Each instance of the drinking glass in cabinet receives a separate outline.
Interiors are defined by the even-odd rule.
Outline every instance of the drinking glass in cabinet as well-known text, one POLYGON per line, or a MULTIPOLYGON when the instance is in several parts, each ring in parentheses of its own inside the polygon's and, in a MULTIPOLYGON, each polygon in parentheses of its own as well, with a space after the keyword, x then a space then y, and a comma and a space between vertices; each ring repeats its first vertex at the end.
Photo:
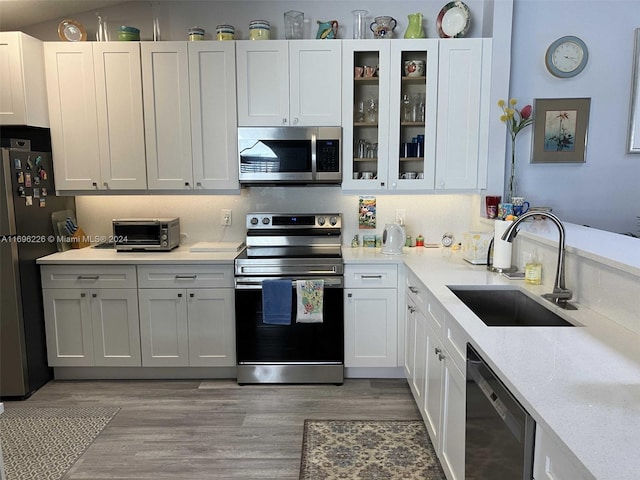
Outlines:
POLYGON ((358 102, 357 100, 354 110, 354 122, 358 123, 363 122, 364 122, 365 118, 365 101, 363 100, 359 100, 358 102))
POLYGON ((376 123, 377 121, 378 108, 378 104, 376 99, 367 99, 366 116, 366 123, 376 123))

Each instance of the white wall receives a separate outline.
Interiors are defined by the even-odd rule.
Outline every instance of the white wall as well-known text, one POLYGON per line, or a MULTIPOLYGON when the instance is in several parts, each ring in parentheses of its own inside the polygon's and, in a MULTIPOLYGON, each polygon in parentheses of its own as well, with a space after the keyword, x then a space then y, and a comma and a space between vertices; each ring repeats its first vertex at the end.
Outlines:
MULTIPOLYGON (((517 168, 518 192, 537 205, 548 205, 565 221, 620 233, 627 232, 640 233, 640 155, 626 154, 632 68, 634 30, 640 26, 640 0, 515 0, 512 48, 511 96, 517 98, 521 106, 532 102, 534 98, 556 98, 591 97, 591 102, 586 159, 585 164, 530 164, 532 135, 530 128, 519 135, 517 141, 517 168), (584 71, 572 79, 558 79, 547 72, 544 61, 546 49, 555 39, 566 35, 574 35, 584 39, 589 51, 589 61, 584 71)), ((500 115, 496 105, 495 114, 500 115)))

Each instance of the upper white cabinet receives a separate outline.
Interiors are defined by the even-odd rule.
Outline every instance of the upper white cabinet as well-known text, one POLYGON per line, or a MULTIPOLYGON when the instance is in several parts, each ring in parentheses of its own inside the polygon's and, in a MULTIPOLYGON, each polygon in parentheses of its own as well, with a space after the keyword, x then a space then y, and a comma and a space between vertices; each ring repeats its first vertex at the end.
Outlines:
POLYGON ((294 41, 275 40, 266 42, 244 41, 236 42, 238 85, 237 93, 238 117, 238 126, 340 126, 342 101, 341 88, 341 42, 337 41, 298 40, 294 41))
POLYGON ((53 155, 57 190, 133 190, 146 188, 146 177, 142 93, 139 44, 127 42, 99 43, 51 42, 44 44, 46 74, 53 155))
POLYGON ((235 133, 236 123, 235 90, 235 63, 234 42, 142 42, 142 61, 148 180, 149 190, 238 189, 237 161, 235 133))
POLYGON ((488 113, 490 109, 490 91, 491 39, 451 39, 439 42, 438 94, 436 155, 436 189, 472 189, 486 187, 488 144, 488 113))
POLYGON ((49 127, 46 89, 42 42, 21 32, 0 32, 0 95, 0 125, 27 125, 41 127, 49 127))

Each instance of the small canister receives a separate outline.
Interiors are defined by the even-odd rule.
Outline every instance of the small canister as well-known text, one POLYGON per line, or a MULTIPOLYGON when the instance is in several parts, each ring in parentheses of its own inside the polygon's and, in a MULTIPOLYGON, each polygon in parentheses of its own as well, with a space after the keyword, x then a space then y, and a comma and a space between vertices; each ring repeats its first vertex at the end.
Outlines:
POLYGON ((420 233, 416 238, 416 247, 423 247, 424 245, 424 238, 420 233))
POLYGON ((249 36, 251 40, 266 40, 270 39, 270 23, 265 20, 252 20, 249 25, 249 36))
POLYGON ((412 237, 409 235, 406 236, 405 245, 407 247, 411 247, 412 245, 412 237))
POLYGON ((204 29, 203 29, 199 27, 191 27, 188 31, 189 40, 192 41, 197 41, 204 40, 205 33, 204 29))
POLYGON ((235 40, 235 30, 234 26, 230 25, 218 25, 216 28, 216 37, 218 41, 235 40))

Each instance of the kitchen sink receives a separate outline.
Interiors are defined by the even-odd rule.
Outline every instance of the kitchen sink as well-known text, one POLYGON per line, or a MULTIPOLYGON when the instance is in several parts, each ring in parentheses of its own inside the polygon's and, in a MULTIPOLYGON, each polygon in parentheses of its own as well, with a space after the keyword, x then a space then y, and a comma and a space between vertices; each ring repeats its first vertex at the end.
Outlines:
POLYGON ((473 286, 447 286, 451 291, 488 326, 526 327, 537 326, 550 326, 573 327, 573 324, 565 320, 540 304, 518 289, 510 288, 483 287, 473 286))

